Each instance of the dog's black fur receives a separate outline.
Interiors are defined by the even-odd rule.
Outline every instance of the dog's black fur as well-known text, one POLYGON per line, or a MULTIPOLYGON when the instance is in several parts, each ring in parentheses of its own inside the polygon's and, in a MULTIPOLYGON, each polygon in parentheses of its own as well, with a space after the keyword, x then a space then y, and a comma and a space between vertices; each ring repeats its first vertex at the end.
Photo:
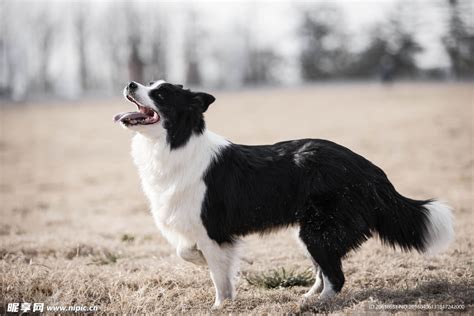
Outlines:
MULTIPOLYGON (((342 146, 326 140, 314 139, 302 139, 261 146, 251 146, 232 144, 224 148, 214 160, 204 176, 207 191, 203 202, 201 217, 210 238, 221 244, 232 243, 240 237, 253 232, 263 232, 282 227, 296 225, 300 227, 299 235, 313 259, 320 267, 323 274, 328 277, 335 291, 340 291, 345 281, 341 266, 341 259, 349 251, 358 247, 374 233, 378 234, 384 242, 392 246, 397 245, 404 250, 414 249, 423 252, 427 246, 426 233, 428 222, 428 211, 424 206, 432 200, 413 200, 399 195, 382 170, 363 157, 342 146)), ((172 149, 178 149, 186 144, 191 135, 203 133, 205 127, 203 113, 215 99, 207 94, 192 92, 176 85, 164 84, 150 93, 165 121, 164 125, 168 132, 167 140, 172 149)))
POLYGON ((207 191, 202 210, 202 219, 210 237, 220 243, 231 243, 238 236, 296 224, 300 226, 299 235, 313 258, 333 285, 336 292, 343 287, 344 277, 341 267, 341 259, 349 250, 357 248, 376 231, 382 240, 391 245, 397 245, 406 250, 413 248, 423 252, 426 217, 426 211, 423 206, 430 201, 417 201, 406 198, 397 193, 383 171, 367 160, 344 147, 329 141, 314 139, 303 139, 262 146, 231 145, 225 149, 208 170, 205 179, 207 191))

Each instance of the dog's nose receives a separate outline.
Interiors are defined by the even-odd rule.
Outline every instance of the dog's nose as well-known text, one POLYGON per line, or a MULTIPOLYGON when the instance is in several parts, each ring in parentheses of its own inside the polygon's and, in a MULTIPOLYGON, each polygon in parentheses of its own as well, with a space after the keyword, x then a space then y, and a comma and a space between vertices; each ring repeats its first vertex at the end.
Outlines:
POLYGON ((128 86, 129 91, 130 90, 134 90, 138 88, 138 85, 133 81, 131 81, 128 86))

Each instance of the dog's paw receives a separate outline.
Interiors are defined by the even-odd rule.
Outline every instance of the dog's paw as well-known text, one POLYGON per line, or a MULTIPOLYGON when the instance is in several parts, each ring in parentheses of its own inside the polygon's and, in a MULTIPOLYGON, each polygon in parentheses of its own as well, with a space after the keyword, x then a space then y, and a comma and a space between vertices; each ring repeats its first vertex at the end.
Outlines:
POLYGON ((216 302, 212 305, 211 310, 212 311, 218 311, 222 309, 223 307, 223 302, 216 302))
POLYGON ((223 295, 222 295, 217 298, 216 299, 214 304, 211 308, 212 311, 220 310, 226 305, 231 303, 235 299, 235 295, 233 294, 228 293, 223 295))
POLYGON ((335 296, 337 293, 331 289, 328 289, 324 288, 324 289, 319 296, 319 300, 327 300, 335 296))

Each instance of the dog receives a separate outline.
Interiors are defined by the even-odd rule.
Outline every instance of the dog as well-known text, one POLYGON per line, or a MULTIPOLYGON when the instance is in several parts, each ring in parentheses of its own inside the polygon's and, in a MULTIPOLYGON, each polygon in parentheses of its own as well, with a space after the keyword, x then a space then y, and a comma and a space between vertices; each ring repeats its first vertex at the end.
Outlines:
POLYGON ((299 229, 299 239, 303 243, 316 270, 316 281, 304 297, 308 298, 321 290, 319 299, 327 299, 341 291, 345 280, 340 260, 350 251, 355 249, 376 233, 383 243, 406 251, 415 250, 421 253, 435 254, 447 248, 454 236, 451 208, 435 199, 416 200, 405 197, 398 193, 382 170, 363 157, 342 146, 327 140, 317 139, 304 139, 285 141, 270 145, 251 146, 235 144, 206 129, 204 114, 215 98, 208 93, 192 91, 164 81, 156 81, 146 85, 131 81, 123 90, 125 98, 137 106, 138 111, 118 113, 113 120, 135 133, 132 143, 132 155, 139 172, 143 190, 149 201, 154 220, 164 237, 174 246, 179 257, 195 264, 208 266, 216 290, 214 308, 220 308, 224 301, 235 297, 234 282, 238 269, 239 253, 239 240, 245 235, 293 226, 299 229))

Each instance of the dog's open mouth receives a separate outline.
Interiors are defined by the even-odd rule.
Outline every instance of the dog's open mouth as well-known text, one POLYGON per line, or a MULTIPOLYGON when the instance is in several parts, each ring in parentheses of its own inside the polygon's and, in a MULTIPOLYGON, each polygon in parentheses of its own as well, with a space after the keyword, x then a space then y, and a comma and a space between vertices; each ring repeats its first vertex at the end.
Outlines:
POLYGON ((150 108, 141 105, 135 100, 131 96, 127 95, 127 99, 137 105, 138 111, 132 112, 126 112, 118 113, 114 118, 114 122, 120 122, 126 125, 147 125, 157 123, 160 119, 159 114, 150 108))

